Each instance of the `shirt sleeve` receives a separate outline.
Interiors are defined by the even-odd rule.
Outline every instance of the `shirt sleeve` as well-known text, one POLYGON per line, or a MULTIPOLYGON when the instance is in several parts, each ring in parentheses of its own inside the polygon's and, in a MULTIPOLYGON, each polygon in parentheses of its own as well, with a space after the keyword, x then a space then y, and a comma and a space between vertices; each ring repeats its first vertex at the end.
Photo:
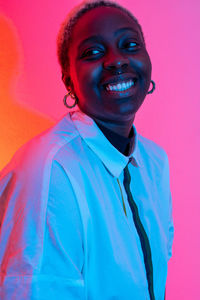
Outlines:
POLYGON ((82 272, 84 263, 84 253, 82 237, 82 225, 80 216, 74 193, 68 178, 61 165, 54 160, 51 167, 44 171, 33 166, 32 170, 14 171, 10 171, 0 179, 0 300, 44 300, 85 299, 85 286, 82 272))
POLYGON ((169 230, 168 247, 168 261, 172 256, 172 246, 174 238, 174 226, 172 212, 172 199, 171 194, 170 192, 169 203, 169 230))
POLYGON ((164 156, 164 167, 162 173, 163 171, 163 191, 166 195, 166 200, 167 205, 165 207, 165 211, 167 219, 165 220, 167 221, 166 226, 166 231, 168 228, 168 232, 167 237, 168 237, 167 242, 167 260, 169 260, 172 256, 172 248, 174 237, 174 231, 173 212, 173 206, 171 193, 170 184, 170 178, 169 161, 166 152, 163 152, 164 156))

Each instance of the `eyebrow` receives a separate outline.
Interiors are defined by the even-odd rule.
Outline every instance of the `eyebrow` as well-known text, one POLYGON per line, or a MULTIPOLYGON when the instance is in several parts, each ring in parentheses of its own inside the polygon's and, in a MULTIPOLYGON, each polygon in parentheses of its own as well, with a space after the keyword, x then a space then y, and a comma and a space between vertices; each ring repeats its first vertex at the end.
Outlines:
POLYGON ((130 27, 124 27, 119 29, 114 33, 114 37, 115 36, 124 31, 132 31, 132 32, 137 34, 138 36, 138 31, 134 30, 130 27))
MULTIPOLYGON (((83 40, 79 43, 78 49, 79 49, 86 43, 90 41, 94 41, 98 39, 102 40, 102 39, 101 35, 94 35, 92 36, 91 36, 83 40)), ((130 27, 124 27, 122 28, 121 28, 114 32, 114 36, 116 36, 121 33, 125 31, 131 31, 131 32, 136 34, 138 37, 139 35, 138 31, 134 30, 130 27)))

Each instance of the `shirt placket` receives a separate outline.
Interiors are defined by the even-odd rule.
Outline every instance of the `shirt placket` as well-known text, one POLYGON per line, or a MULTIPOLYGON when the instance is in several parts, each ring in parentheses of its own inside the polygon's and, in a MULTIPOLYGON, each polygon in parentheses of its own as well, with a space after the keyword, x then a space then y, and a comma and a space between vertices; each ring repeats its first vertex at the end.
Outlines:
POLYGON ((126 205, 125 202, 125 198, 123 194, 122 187, 122 185, 118 177, 117 182, 120 190, 122 201, 122 205, 124 213, 127 219, 128 219, 128 211, 127 207, 129 204, 130 209, 131 209, 133 222, 129 223, 129 225, 135 226, 138 235, 140 239, 141 246, 143 254, 144 262, 145 266, 148 285, 150 299, 155 300, 154 292, 153 287, 153 269, 151 251, 149 240, 139 216, 139 214, 137 206, 134 200, 130 189, 130 185, 131 177, 128 169, 128 165, 127 165, 124 170, 123 189, 126 193, 127 197, 126 205))

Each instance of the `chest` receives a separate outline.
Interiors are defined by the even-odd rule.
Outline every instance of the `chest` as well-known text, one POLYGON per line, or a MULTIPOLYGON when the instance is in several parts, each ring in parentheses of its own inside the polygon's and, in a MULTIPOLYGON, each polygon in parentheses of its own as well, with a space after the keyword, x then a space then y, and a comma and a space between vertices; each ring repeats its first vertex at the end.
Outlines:
MULTIPOLYGON (((118 178, 113 177, 103 165, 93 165, 92 167, 88 166, 86 174, 84 169, 80 173, 79 182, 73 182, 83 221, 85 236, 85 245, 86 257, 84 269, 85 277, 87 278, 89 287, 88 291, 92 294, 98 292, 95 296, 96 300, 102 292, 117 298, 123 295, 124 299, 129 299, 129 294, 138 295, 137 299, 148 299, 148 292, 145 268, 142 249, 140 241, 133 219, 132 213, 123 183, 123 171, 118 178), (85 219, 87 209, 87 222, 85 219), (127 293, 127 297, 125 297, 125 289, 127 293), (103 285, 106 280, 107 284, 103 285)), ((150 242, 154 274, 155 287, 157 295, 163 295, 167 270, 167 241, 168 227, 167 203, 168 203, 163 180, 159 176, 131 167, 130 168, 131 179, 130 188, 134 200, 137 206, 140 218, 150 242)))

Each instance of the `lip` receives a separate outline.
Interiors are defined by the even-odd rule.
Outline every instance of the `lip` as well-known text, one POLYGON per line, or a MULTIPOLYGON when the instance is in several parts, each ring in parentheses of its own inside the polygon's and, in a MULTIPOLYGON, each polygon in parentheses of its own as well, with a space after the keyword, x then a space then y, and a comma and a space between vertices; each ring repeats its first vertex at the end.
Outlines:
POLYGON ((125 81, 133 80, 134 82, 134 84, 137 80, 137 76, 133 74, 129 73, 122 73, 124 74, 109 77, 108 79, 102 81, 102 85, 104 86, 104 89, 106 85, 111 84, 115 84, 125 81))

